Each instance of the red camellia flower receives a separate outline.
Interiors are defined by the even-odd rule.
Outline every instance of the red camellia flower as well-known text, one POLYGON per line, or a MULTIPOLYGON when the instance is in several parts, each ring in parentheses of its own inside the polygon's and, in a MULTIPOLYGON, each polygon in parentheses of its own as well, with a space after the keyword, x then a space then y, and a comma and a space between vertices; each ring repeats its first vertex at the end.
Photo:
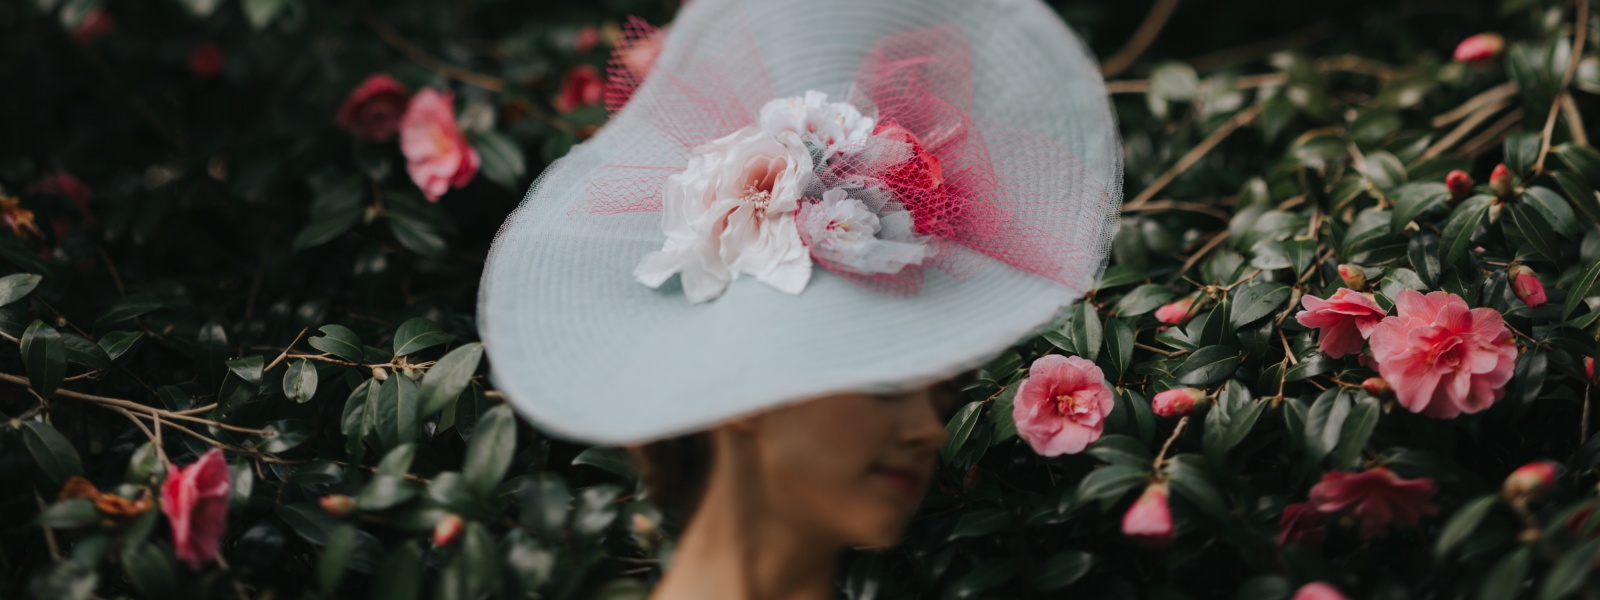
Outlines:
POLYGON ((1155 317, 1159 322, 1176 325, 1186 322, 1192 315, 1190 311, 1195 300, 1191 298, 1183 298, 1162 306, 1156 310, 1155 317))
POLYGON ((409 175, 429 201, 436 201, 452 187, 459 188, 471 182, 480 165, 480 156, 462 135, 453 110, 453 94, 426 88, 414 95, 400 121, 401 148, 408 161, 407 166, 409 175))
POLYGON ((1532 269, 1524 265, 1515 265, 1508 270, 1512 280, 1512 287, 1516 296, 1531 308, 1536 309, 1546 306, 1547 300, 1545 288, 1532 269))
POLYGON ((1504 396, 1504 387, 1513 374, 1517 352, 1512 336, 1499 313, 1491 308, 1470 309, 1461 297, 1440 290, 1424 295, 1414 290, 1401 290, 1396 299, 1397 315, 1384 318, 1372 332, 1370 339, 1379 374, 1392 385, 1399 403, 1409 410, 1437 418, 1452 418, 1464 412, 1475 413, 1485 409, 1504 396))
POLYGON ((1040 455, 1049 456, 1077 453, 1099 438, 1103 429, 1105 416, 1112 411, 1114 403, 1112 392, 1105 382, 1103 372, 1092 362, 1077 356, 1067 357, 1053 354, 1040 357, 1030 367, 1029 375, 1018 387, 1013 406, 1013 415, 1019 435, 1040 455))
POLYGON ((1536 461, 1518 468, 1503 481, 1502 493, 1505 498, 1517 502, 1527 502, 1542 498, 1553 488, 1558 470, 1557 464, 1550 461, 1536 461))
POLYGON ((1168 500, 1168 485, 1164 482, 1157 482, 1149 485, 1125 514, 1122 523, 1123 533, 1142 545, 1152 548, 1164 548, 1170 546, 1174 539, 1174 528, 1168 500))
POLYGON ((1462 41, 1455 49, 1453 55, 1454 61, 1481 64, 1492 60, 1504 47, 1504 38, 1497 33, 1481 33, 1469 37, 1462 41))
POLYGON ((1341 288, 1326 300, 1307 295, 1302 298, 1302 304, 1305 309, 1296 314, 1296 319, 1301 325, 1319 329, 1319 346, 1322 352, 1333 358, 1361 352, 1364 343, 1387 313, 1371 297, 1347 288, 1341 288))
POLYGON ((216 42, 204 41, 195 45, 191 50, 188 60, 189 68, 195 76, 205 79, 215 78, 220 75, 225 65, 226 59, 222 49, 216 42))
POLYGON ((1152 401, 1152 409, 1155 414, 1162 417, 1179 417, 1189 415, 1198 403, 1203 403, 1207 397, 1204 391, 1194 388, 1173 388, 1156 394, 1152 401))
POLYGON ((1326 539, 1327 533, 1324 516, 1308 503, 1297 503, 1286 506, 1280 518, 1278 540, 1280 546, 1296 545, 1315 549, 1320 548, 1326 539))
POLYGON ((1346 600, 1346 597, 1339 592, 1337 588, 1327 583, 1321 581, 1317 581, 1306 584, 1297 590, 1292 600, 1346 600))
POLYGON ((1430 502, 1437 490, 1433 481, 1428 479, 1404 479, 1385 468, 1376 468, 1361 473, 1329 472, 1311 489, 1309 504, 1321 513, 1352 518, 1358 525, 1358 531, 1363 538, 1372 539, 1384 536, 1392 528, 1413 528, 1419 525, 1422 518, 1437 513, 1437 506, 1430 502))
POLYGON ((599 70, 589 65, 579 65, 568 71, 563 78, 561 86, 553 104, 558 112, 567 113, 582 107, 599 104, 605 98, 605 81, 599 70))
POLYGON ((462 519, 456 514, 451 513, 445 515, 437 521, 433 533, 433 541, 436 546, 443 547, 451 545, 459 536, 464 526, 462 519))
POLYGON ((342 128, 357 136, 375 141, 386 141, 393 138, 398 131, 401 117, 406 110, 411 94, 405 86, 387 74, 378 73, 368 77, 344 99, 336 114, 336 123, 342 128))
POLYGON ((174 467, 162 485, 161 508, 169 520, 177 557, 197 571, 219 554, 221 536, 225 531, 231 483, 230 471, 220 450, 212 449, 195 462, 186 467, 174 467))
POLYGON ((1472 193, 1475 182, 1471 176, 1462 170, 1452 170, 1447 175, 1445 179, 1445 184, 1451 193, 1453 198, 1458 200, 1466 197, 1472 193))

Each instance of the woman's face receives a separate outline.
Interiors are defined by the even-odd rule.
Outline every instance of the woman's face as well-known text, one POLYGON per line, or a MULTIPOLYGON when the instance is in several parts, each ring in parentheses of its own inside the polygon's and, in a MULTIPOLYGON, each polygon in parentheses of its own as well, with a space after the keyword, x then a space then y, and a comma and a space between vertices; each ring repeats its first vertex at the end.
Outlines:
POLYGON ((947 437, 942 419, 954 398, 932 388, 887 397, 856 393, 828 396, 762 414, 744 422, 753 435, 754 453, 768 517, 787 520, 845 545, 878 546, 893 544, 921 501, 935 466, 935 456, 947 437))

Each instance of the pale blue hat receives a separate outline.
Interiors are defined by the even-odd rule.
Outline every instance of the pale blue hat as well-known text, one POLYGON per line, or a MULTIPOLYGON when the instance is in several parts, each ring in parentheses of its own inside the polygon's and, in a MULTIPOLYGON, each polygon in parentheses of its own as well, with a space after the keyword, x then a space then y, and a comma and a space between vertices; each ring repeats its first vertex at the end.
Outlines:
POLYGON ((892 392, 921 387, 978 366, 1047 325, 1091 287, 1103 268, 1121 201, 1121 158, 1113 113, 1096 64, 1061 20, 1038 0, 692 0, 673 24, 655 69, 609 125, 544 172, 497 235, 487 261, 479 298, 478 327, 491 363, 490 378, 520 413, 547 432, 596 444, 634 444, 704 430, 728 419, 802 400, 845 391, 892 392), (590 211, 595 178, 620 156, 657 155, 667 164, 683 161, 684 149, 653 133, 640 98, 673 92, 662 81, 694 61, 718 60, 730 36, 754 34, 759 56, 726 56, 730 72, 754 61, 764 67, 775 96, 797 96, 812 89, 845 99, 867 52, 888 35, 954 24, 970 49, 973 123, 986 140, 1022 130, 1071 153, 1073 164, 996 152, 994 167, 1002 178, 1072 169, 1074 184, 1027 201, 1067 217, 1049 221, 1050 235, 1073 246, 1068 268, 1047 277, 986 257, 955 275, 929 268, 918 293, 908 296, 885 295, 818 268, 801 294, 789 295, 750 278, 736 279, 715 301, 687 302, 675 277, 655 290, 635 280, 635 266, 664 242, 661 213, 590 211))

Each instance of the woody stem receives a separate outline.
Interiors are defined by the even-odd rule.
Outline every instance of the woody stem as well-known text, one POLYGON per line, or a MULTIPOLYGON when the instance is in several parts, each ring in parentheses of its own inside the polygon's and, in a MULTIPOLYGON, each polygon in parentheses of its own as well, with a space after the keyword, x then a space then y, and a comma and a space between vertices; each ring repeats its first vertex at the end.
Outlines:
POLYGON ((1163 462, 1167 453, 1171 446, 1183 431, 1189 420, 1189 416, 1184 416, 1179 420, 1172 433, 1163 445, 1153 463, 1153 469, 1159 474, 1163 462))

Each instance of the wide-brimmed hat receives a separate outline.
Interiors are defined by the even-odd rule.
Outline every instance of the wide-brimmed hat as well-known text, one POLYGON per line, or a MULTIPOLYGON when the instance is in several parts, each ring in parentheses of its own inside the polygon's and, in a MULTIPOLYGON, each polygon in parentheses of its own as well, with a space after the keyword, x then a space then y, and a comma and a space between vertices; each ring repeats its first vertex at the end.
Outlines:
POLYGON ((891 393, 913 389, 974 368, 1046 325, 1091 288, 1104 263, 1121 201, 1121 160, 1114 119, 1097 66, 1056 14, 1035 0, 692 0, 665 34, 633 26, 613 62, 609 95, 615 117, 598 134, 546 169, 495 239, 480 290, 479 329, 491 362, 491 379, 521 413, 550 433, 599 444, 639 443, 706 429, 733 417, 837 392, 891 393))

